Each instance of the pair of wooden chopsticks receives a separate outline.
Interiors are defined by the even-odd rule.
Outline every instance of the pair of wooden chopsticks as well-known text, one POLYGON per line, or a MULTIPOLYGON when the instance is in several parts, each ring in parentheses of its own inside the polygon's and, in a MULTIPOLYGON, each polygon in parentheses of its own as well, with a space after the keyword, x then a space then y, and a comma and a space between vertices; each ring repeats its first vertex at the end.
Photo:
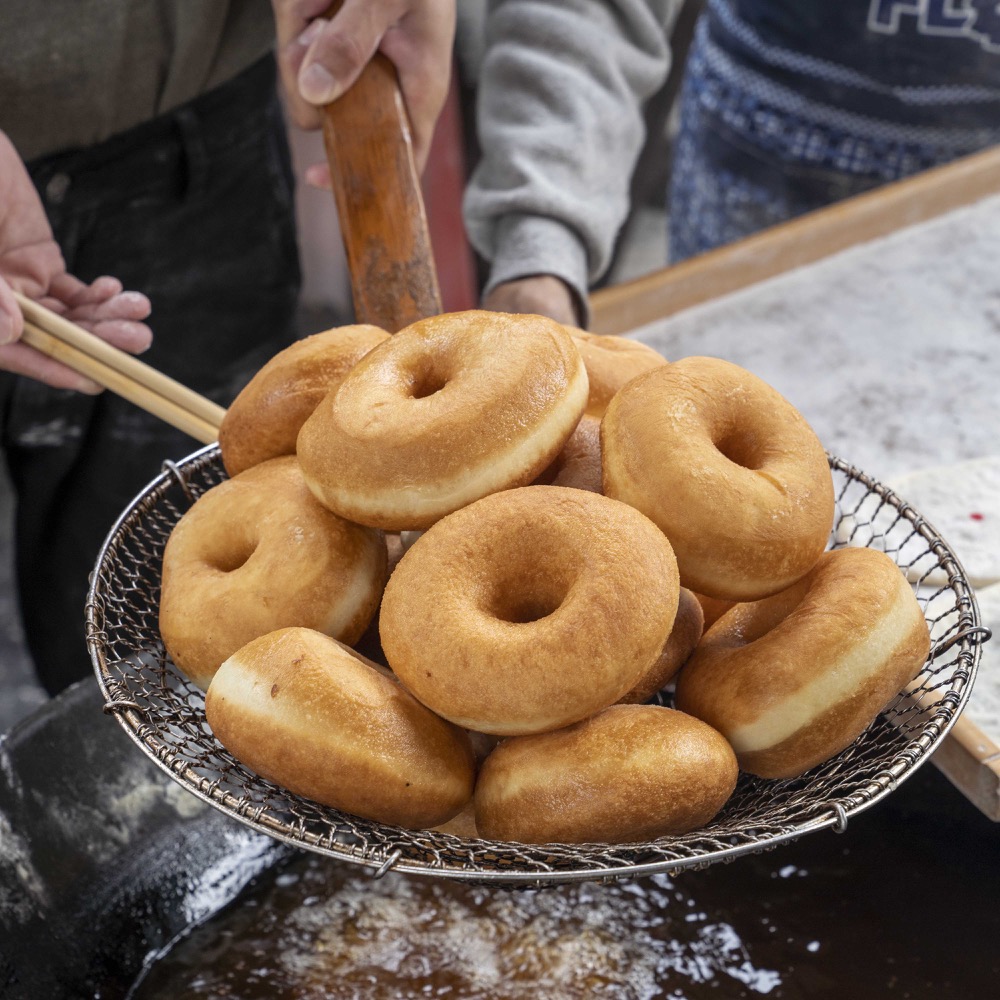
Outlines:
POLYGON ((15 291, 15 296, 24 316, 23 343, 60 362, 205 444, 217 442, 219 426, 225 413, 224 408, 202 396, 32 300, 15 291))

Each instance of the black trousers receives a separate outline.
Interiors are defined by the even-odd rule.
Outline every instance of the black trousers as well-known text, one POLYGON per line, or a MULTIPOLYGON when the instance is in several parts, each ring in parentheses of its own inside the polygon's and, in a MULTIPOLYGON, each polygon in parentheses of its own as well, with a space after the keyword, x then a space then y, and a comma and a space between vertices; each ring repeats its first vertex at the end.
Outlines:
MULTIPOLYGON (((300 277, 294 221, 293 182, 281 110, 276 96, 274 60, 269 57, 228 83, 185 106, 92 148, 48 157, 28 164, 70 271, 85 281, 110 273, 151 298, 154 342, 142 360, 225 406, 266 360, 293 340, 300 277)), ((95 397, 59 390, 5 372, 0 379, 2 441, 16 497, 15 529, 16 573, 26 640, 41 684, 52 694, 92 671, 85 639, 85 604, 88 579, 103 541, 119 514, 160 470, 165 459, 179 459, 201 446, 193 439, 107 391, 95 397)))

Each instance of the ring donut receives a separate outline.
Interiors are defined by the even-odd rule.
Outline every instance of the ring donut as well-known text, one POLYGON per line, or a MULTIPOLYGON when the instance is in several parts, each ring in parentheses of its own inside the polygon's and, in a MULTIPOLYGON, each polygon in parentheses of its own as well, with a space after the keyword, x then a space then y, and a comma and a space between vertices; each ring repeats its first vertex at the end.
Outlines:
POLYGON ((679 674, 676 690, 676 707, 706 721, 723 733, 735 749, 742 769, 766 778, 795 777, 846 748, 920 669, 931 647, 928 627, 912 589, 890 556, 874 549, 850 548, 828 551, 809 574, 786 591, 757 602, 735 606, 710 629, 679 674))
POLYGON ((537 485, 554 485, 587 490, 598 493, 602 493, 602 477, 600 443, 600 421, 595 417, 585 414, 570 437, 554 460, 535 481, 537 485))
POLYGON ((269 458, 294 454, 297 435, 302 425, 328 391, 335 387, 366 353, 389 336, 383 329, 369 325, 355 325, 335 328, 299 340, 277 354, 260 369, 237 396, 226 412, 219 429, 219 444, 224 465, 230 477, 269 458))
POLYGON ((284 626, 298 625, 317 629, 351 644, 361 636, 377 608, 385 580, 387 554, 382 533, 347 522, 322 507, 306 487, 293 455, 263 462, 205 492, 179 520, 168 539, 163 555, 159 626, 164 645, 179 669, 200 687, 206 688, 219 665, 248 641, 284 626))
POLYGON ((680 590, 676 616, 669 636, 660 654, 652 666, 630 691, 618 701, 624 704, 646 702, 670 683, 695 649, 703 633, 704 616, 701 605, 693 593, 682 586, 680 590))
POLYGON ((653 368, 667 364, 667 360, 655 350, 638 341, 619 336, 594 334, 574 327, 567 327, 573 337, 588 373, 589 393, 586 414, 601 419, 611 399, 625 384, 638 375, 653 368))
POLYGON ((401 330, 362 359, 338 387, 323 400, 302 427, 297 444, 298 458, 311 489, 325 506, 351 520, 388 530, 425 529, 445 515, 490 493, 531 482, 556 456, 580 419, 587 401, 587 374, 572 338, 561 324, 540 316, 471 311, 431 317, 401 330))
POLYGON ((491 495, 443 519, 422 535, 404 555, 386 587, 380 613, 380 634, 387 661, 405 686, 430 709, 465 728, 497 735, 533 733, 568 725, 616 702, 645 674, 659 655, 672 627, 678 601, 677 565, 665 536, 638 511, 595 493, 552 486, 530 486, 491 495))
POLYGON ((706 596, 737 601, 753 601, 784 589, 807 573, 825 549, 833 525, 834 499, 832 478, 825 450, 799 412, 775 390, 743 368, 720 359, 691 357, 654 369, 634 379, 614 397, 602 422, 601 435, 604 492, 641 510, 665 532, 676 552, 682 585, 706 596))
POLYGON ((475 823, 480 837, 526 843, 635 843, 669 835, 679 835, 708 824, 732 795, 738 776, 737 760, 726 740, 709 726, 678 711, 655 705, 615 705, 576 724, 554 732, 506 739, 487 757, 480 770, 475 789, 475 823))
POLYGON ((423 707, 386 673, 326 635, 304 628, 286 628, 254 639, 230 656, 215 674, 206 696, 206 717, 217 739, 238 759, 260 775, 300 795, 371 820, 411 828, 434 826, 454 818, 472 798, 475 761, 468 736, 423 707))

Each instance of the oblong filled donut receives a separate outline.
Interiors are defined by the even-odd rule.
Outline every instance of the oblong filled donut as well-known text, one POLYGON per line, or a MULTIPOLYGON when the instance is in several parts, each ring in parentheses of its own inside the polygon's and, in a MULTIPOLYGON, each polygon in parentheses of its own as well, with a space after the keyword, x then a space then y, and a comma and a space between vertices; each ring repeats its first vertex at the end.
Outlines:
POLYGON ((736 605, 709 629, 677 678, 676 707, 701 718, 723 733, 733 746, 744 770, 768 778, 797 776, 849 746, 923 665, 930 647, 928 627, 912 589, 890 556, 874 549, 848 548, 827 552, 807 576, 783 592, 757 602, 736 605))
POLYGON ((616 705, 564 729, 538 735, 514 737, 502 741, 484 761, 475 787, 475 823, 480 837, 527 843, 633 843, 688 832, 708 824, 734 791, 738 775, 737 760, 726 740, 709 725, 673 709, 652 705, 616 705))
POLYGON ((807 422, 783 396, 752 373, 721 359, 691 357, 654 369, 634 379, 614 397, 602 422, 601 435, 604 492, 641 510, 663 529, 675 549, 683 585, 698 593, 727 600, 752 601, 784 589, 807 572, 823 552, 832 528, 834 512, 833 482, 826 453, 807 422))
POLYGON ((418 538, 399 563, 386 588, 380 612, 380 637, 387 661, 410 691, 435 712, 466 728, 498 735, 533 733, 568 725, 618 701, 649 669, 661 651, 672 626, 678 600, 677 568, 668 541, 653 524, 636 510, 595 493, 553 486, 530 486, 491 495, 443 519, 418 538))
POLYGON ((431 317, 401 330, 361 360, 336 390, 324 399, 302 427, 297 444, 299 460, 311 489, 326 507, 354 521, 389 530, 426 529, 439 518, 490 493, 529 483, 552 461, 574 429, 587 403, 587 374, 572 338, 563 326, 543 317, 471 311, 431 317))
POLYGON ((428 711, 387 674, 329 636, 304 628, 286 628, 252 640, 224 662, 214 676, 206 697, 206 717, 216 737, 241 763, 292 792, 375 821, 411 828, 434 826, 456 817, 471 799, 476 763, 468 735, 428 711))
POLYGON ((297 436, 302 425, 325 395, 336 386, 361 358, 376 345, 390 336, 386 331, 371 325, 360 324, 334 328, 299 340, 277 354, 260 369, 237 396, 227 410, 219 429, 219 446, 226 471, 231 476, 273 457, 294 454, 297 436))
POLYGON ((325 632, 350 644, 360 637, 377 609, 386 576, 386 546, 382 532, 350 523, 324 508, 306 487, 294 455, 266 461, 206 491, 180 519, 168 539, 163 555, 159 626, 164 645, 179 669, 203 689, 221 663, 250 640, 284 626, 300 625, 325 632))

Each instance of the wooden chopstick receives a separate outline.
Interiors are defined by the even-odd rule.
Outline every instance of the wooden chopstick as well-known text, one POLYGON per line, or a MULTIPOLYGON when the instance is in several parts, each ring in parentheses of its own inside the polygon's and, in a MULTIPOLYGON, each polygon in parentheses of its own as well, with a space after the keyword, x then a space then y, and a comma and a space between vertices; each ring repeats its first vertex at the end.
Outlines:
POLYGON ((225 412, 224 408, 106 342, 34 301, 15 293, 25 320, 23 341, 42 353, 62 363, 204 443, 214 443, 218 438, 218 429, 225 412))

